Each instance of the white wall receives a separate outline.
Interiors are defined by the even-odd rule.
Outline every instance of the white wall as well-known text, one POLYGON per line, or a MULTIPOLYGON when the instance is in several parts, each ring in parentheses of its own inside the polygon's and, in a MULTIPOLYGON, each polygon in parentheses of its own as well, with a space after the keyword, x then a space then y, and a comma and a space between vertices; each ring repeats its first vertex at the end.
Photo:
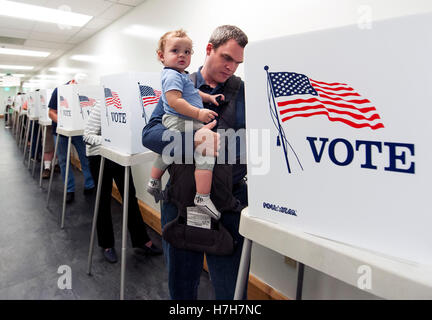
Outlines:
MULTIPOLYGON (((220 0, 216 1, 204 0, 149 0, 91 38, 76 47, 49 66, 74 68, 89 75, 83 83, 98 83, 101 75, 126 71, 161 71, 161 65, 156 61, 155 51, 158 38, 166 31, 181 27, 188 31, 194 42, 195 53, 189 70, 193 71, 204 62, 204 49, 210 34, 215 27, 222 24, 235 24, 247 33, 251 42, 267 38, 365 22, 370 15, 373 21, 392 17, 432 11, 432 1, 428 0, 269 0, 220 0), (71 55, 92 55, 96 62, 82 62, 71 60, 71 55)), ((290 298, 295 298, 296 270, 284 263, 284 257, 259 245, 253 245, 251 271, 256 276, 290 298)), ((307 299, 370 299, 375 297, 316 271, 306 267, 303 296, 307 299)), ((144 186, 149 176, 150 164, 132 168, 138 197, 158 210, 158 207, 144 191, 144 186)), ((62 79, 53 83, 47 83, 44 87, 53 87, 69 79, 73 75, 64 75, 62 79)), ((239 66, 237 74, 243 77, 243 67, 239 66)))

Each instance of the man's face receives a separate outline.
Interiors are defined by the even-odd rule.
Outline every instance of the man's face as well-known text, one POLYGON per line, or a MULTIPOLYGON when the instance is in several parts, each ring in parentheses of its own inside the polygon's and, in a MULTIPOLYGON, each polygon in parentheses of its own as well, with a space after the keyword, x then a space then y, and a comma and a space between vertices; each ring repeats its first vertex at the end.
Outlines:
POLYGON ((239 64, 243 62, 244 50, 235 40, 232 39, 227 42, 216 49, 214 49, 211 43, 208 44, 206 49, 207 55, 206 66, 208 70, 208 73, 212 80, 218 83, 223 83, 234 74, 239 64))

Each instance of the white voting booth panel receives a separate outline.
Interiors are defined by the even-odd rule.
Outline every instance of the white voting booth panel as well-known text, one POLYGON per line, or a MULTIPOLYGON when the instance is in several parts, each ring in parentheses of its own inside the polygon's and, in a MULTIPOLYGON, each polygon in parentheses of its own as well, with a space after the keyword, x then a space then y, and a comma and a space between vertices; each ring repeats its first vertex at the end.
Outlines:
POLYGON ((272 39, 249 44, 245 54, 246 121, 249 132, 248 147, 249 213, 253 216, 323 237, 412 262, 432 264, 432 211, 430 189, 432 178, 432 156, 430 122, 432 111, 428 104, 432 99, 432 38, 422 36, 426 30, 432 30, 432 15, 426 14, 375 22, 372 29, 366 30, 351 26, 272 39))
POLYGON ((85 126, 90 114, 91 109, 97 102, 101 103, 103 100, 103 87, 96 85, 84 85, 75 84, 71 85, 63 85, 58 87, 58 127, 63 129, 72 130, 84 130, 85 126))
POLYGON ((39 115, 39 105, 38 92, 34 91, 27 94, 28 96, 28 113, 29 117, 33 118, 37 118, 39 115))
POLYGON ((49 115, 48 105, 51 98, 52 93, 53 89, 42 89, 38 92, 39 108, 39 119, 40 121, 44 121, 46 122, 50 120, 49 115))
POLYGON ((105 103, 101 110, 102 132, 103 146, 128 154, 134 154, 149 151, 142 144, 142 131, 150 117, 160 97, 161 93, 160 73, 148 72, 131 72, 105 76, 101 78, 101 84, 103 85, 105 94, 105 103))
POLYGON ((16 97, 15 95, 14 105, 14 109, 15 111, 20 112, 22 104, 22 95, 17 95, 16 97))

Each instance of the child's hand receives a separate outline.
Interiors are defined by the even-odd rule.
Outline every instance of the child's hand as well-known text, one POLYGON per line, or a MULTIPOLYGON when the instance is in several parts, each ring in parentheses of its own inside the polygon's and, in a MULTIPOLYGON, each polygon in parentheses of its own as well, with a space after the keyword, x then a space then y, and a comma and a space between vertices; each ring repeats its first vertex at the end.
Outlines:
POLYGON ((198 115, 198 120, 204 123, 207 123, 213 120, 218 114, 215 112, 211 110, 204 108, 202 109, 200 109, 198 115))
POLYGON ((220 97, 220 101, 224 101, 225 99, 224 95, 222 94, 218 94, 216 95, 210 95, 209 98, 209 102, 217 106, 219 106, 219 104, 217 100, 218 97, 220 97))

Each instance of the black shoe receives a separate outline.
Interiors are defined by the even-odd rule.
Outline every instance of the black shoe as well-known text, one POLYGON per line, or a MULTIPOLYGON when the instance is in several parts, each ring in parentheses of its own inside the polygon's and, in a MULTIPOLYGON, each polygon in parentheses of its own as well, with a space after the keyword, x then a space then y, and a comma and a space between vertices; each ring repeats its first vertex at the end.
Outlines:
POLYGON ((87 189, 84 188, 84 195, 89 195, 93 194, 96 188, 94 187, 87 189))
POLYGON ((148 256, 155 256, 160 255, 164 252, 162 250, 157 247, 153 244, 149 247, 145 245, 135 248, 135 253, 148 256))
POLYGON ((60 167, 57 163, 54 167, 54 172, 58 172, 57 173, 61 171, 60 167))
POLYGON ((44 169, 42 173, 42 179, 46 179, 50 178, 50 171, 51 173, 50 169, 44 169))
POLYGON ((103 249, 103 254, 106 260, 111 263, 116 263, 118 259, 117 256, 115 249, 116 248, 106 248, 108 249, 103 249))
POLYGON ((74 201, 74 192, 67 192, 66 197, 66 203, 70 203, 74 201))

